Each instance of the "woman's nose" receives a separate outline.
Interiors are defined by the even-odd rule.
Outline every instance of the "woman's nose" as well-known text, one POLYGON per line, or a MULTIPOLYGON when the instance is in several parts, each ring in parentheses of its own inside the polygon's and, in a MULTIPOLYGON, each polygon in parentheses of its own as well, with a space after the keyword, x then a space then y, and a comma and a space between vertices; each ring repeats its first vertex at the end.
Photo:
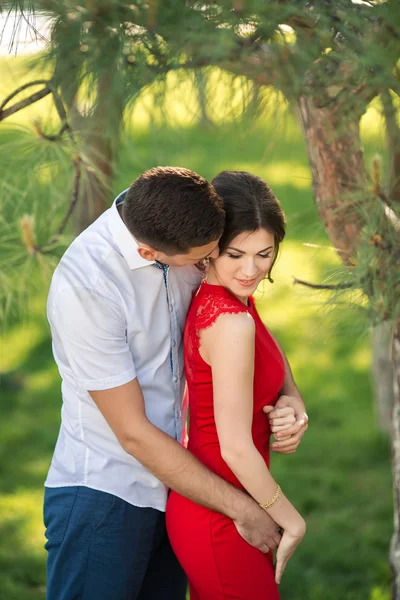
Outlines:
POLYGON ((242 271, 244 275, 248 278, 254 277, 257 273, 257 268, 255 263, 253 259, 249 259, 249 260, 245 262, 242 266, 242 271))

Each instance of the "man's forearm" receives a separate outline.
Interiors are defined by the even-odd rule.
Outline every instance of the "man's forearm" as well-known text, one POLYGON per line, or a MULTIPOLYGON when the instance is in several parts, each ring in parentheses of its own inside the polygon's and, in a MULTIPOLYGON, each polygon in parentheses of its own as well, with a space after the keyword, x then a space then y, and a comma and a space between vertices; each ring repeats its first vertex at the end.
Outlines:
POLYGON ((263 552, 267 552, 277 547, 280 539, 278 527, 274 521, 267 513, 257 506, 256 502, 248 495, 210 471, 189 452, 173 439, 146 420, 143 425, 140 437, 128 439, 123 445, 124 449, 131 454, 159 479, 172 489, 191 500, 208 508, 221 513, 232 519, 239 534, 250 544, 263 552))
POLYGON ((296 385, 294 381, 293 375, 288 361, 285 355, 281 349, 282 358, 284 362, 285 372, 285 376, 284 383, 281 389, 279 394, 289 396, 296 397, 303 402, 300 392, 296 385))
POLYGON ((285 377, 283 385, 280 391, 280 395, 284 395, 289 396, 298 397, 302 404, 305 409, 304 404, 300 392, 295 383, 294 380, 290 365, 284 352, 281 346, 276 338, 271 334, 281 354, 284 364, 285 373, 285 377))
POLYGON ((209 470, 188 451, 172 438, 154 426, 148 421, 144 421, 140 436, 128 438, 123 444, 124 449, 135 458, 168 487, 195 502, 225 515, 235 521, 243 511, 250 499, 245 493, 230 484, 209 470))
POLYGON ((268 514, 260 508, 252 498, 213 473, 202 464, 187 450, 176 441, 152 424, 146 416, 142 392, 138 380, 134 379, 126 384, 106 390, 89 392, 123 448, 170 488, 195 502, 225 515, 233 520, 239 534, 250 544, 264 552, 277 547, 280 538, 277 532, 277 526, 268 514))

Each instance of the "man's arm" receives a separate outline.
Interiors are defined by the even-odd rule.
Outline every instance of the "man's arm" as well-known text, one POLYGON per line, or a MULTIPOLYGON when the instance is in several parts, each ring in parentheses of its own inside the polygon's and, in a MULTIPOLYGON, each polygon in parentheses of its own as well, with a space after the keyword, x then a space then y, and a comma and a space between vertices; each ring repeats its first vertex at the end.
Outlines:
POLYGON ((305 432, 308 428, 308 417, 306 413, 305 405, 301 395, 295 383, 289 363, 285 354, 277 339, 271 334, 281 354, 284 363, 285 373, 284 382, 279 394, 279 399, 274 408, 269 406, 264 407, 264 411, 269 417, 271 425, 271 429, 274 434, 275 440, 271 446, 274 451, 284 454, 289 454, 295 452, 305 432), (294 423, 288 426, 291 414, 294 414, 294 423))
POLYGON ((280 537, 277 531, 277 524, 247 495, 210 471, 176 441, 156 427, 146 417, 143 395, 138 380, 134 379, 128 383, 112 389, 89 392, 125 451, 133 456, 159 479, 172 489, 195 502, 226 515, 233 520, 240 534, 252 545, 264 552, 277 547, 280 537))
POLYGON ((263 550, 276 547, 280 537, 277 533, 277 525, 250 497, 209 471, 177 442, 153 425, 146 417, 143 395, 136 376, 136 370, 132 355, 126 339, 126 323, 118 297, 112 298, 110 292, 105 298, 103 290, 66 286, 49 305, 49 319, 55 334, 63 340, 63 350, 68 358, 69 367, 79 388, 89 392, 122 446, 159 479, 168 486, 198 503, 207 506, 232 518, 240 534, 251 544, 263 550))

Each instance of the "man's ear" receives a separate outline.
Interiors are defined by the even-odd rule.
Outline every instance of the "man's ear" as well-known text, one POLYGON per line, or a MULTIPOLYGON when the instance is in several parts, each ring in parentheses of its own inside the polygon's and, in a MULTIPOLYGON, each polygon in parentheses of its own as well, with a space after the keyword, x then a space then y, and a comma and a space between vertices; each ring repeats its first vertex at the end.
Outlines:
POLYGON ((146 244, 140 244, 137 249, 138 254, 144 259, 150 261, 155 261, 157 257, 158 252, 153 248, 150 246, 146 244))

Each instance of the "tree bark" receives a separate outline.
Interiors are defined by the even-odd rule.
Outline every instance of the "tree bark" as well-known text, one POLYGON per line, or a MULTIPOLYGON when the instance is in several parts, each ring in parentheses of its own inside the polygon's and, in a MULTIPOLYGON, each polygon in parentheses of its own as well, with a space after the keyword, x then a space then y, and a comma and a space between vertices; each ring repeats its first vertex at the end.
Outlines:
POLYGON ((378 422, 382 430, 391 435, 392 425, 392 418, 394 397, 393 380, 394 375, 393 370, 393 364, 391 358, 391 327, 389 323, 385 322, 373 327, 372 336, 372 376, 374 389, 375 405, 375 410, 378 422))
MULTIPOLYGON (((91 63, 78 45, 71 46, 71 40, 80 40, 81 24, 77 21, 68 19, 59 22, 52 32, 52 44, 57 47, 71 47, 67 63, 63 54, 59 53, 53 76, 54 83, 60 89, 62 98, 68 110, 68 118, 81 160, 82 173, 79 198, 72 216, 74 233, 78 234, 100 216, 109 205, 111 185, 120 134, 120 128, 124 106, 124 92, 119 81, 114 85, 117 78, 115 59, 118 55, 118 43, 109 33, 107 28, 101 20, 96 19, 93 28, 93 39, 103 46, 104 64, 94 63, 96 77, 83 79, 82 73, 91 68, 91 63), (78 99, 83 80, 96 87, 92 106, 85 107, 83 112, 78 99)), ((96 13, 96 4, 91 8, 96 13)))
POLYGON ((394 502, 394 531, 391 543, 390 554, 390 561, 392 569, 392 600, 400 600, 400 525, 399 521, 400 509, 400 321, 395 324, 393 332, 393 366, 394 376, 393 380, 394 386, 394 401, 392 423, 392 460, 393 480, 394 502))
POLYGON ((303 96, 299 101, 299 120, 304 133, 312 176, 314 196, 319 215, 330 238, 342 259, 347 265, 354 249, 363 223, 354 198, 361 200, 366 181, 366 177, 359 131, 359 118, 352 121, 346 118, 346 128, 338 126, 337 106, 333 103, 321 108, 316 106, 312 98, 303 96))
POLYGON ((83 144, 84 154, 87 160, 80 201, 74 214, 73 222, 75 231, 79 233, 88 226, 106 210, 110 202, 110 193, 120 134, 120 129, 123 112, 123 102, 117 93, 109 93, 113 88, 112 84, 113 74, 106 70, 98 76, 96 102, 92 114, 85 117, 80 116, 81 137, 83 144))
POLYGON ((88 164, 84 170, 83 183, 81 187, 80 199, 76 209, 73 214, 73 222, 74 232, 78 234, 91 224, 94 220, 100 216, 109 205, 111 184, 113 175, 113 166, 115 159, 112 141, 106 138, 102 139, 99 131, 95 131, 88 135, 84 145, 85 155, 88 159, 88 164))
POLYGON ((199 106, 199 111, 200 115, 199 122, 200 126, 205 129, 213 127, 213 123, 208 114, 207 82, 207 75, 200 69, 195 70, 195 84, 197 89, 197 93, 199 106))
MULTIPOLYGON (((355 117, 352 122, 348 117, 344 120, 346 127, 340 124, 334 103, 322 108, 317 107, 311 98, 301 97, 299 104, 299 119, 304 132, 312 175, 314 195, 320 216, 330 239, 344 262, 351 265, 350 258, 356 247, 363 223, 357 203, 363 201, 363 192, 366 188, 366 177, 359 133, 359 118, 355 117)), ((390 559, 393 575, 393 587, 392 596, 393 600, 400 600, 400 321, 394 327, 392 358, 393 388, 392 437, 392 461, 394 496, 394 530, 390 551, 390 559)), ((379 348, 379 354, 387 352, 387 343, 383 342, 379 348)), ((380 356, 374 355, 374 364, 380 363, 380 356)), ((384 395, 390 395, 386 390, 384 395)))

